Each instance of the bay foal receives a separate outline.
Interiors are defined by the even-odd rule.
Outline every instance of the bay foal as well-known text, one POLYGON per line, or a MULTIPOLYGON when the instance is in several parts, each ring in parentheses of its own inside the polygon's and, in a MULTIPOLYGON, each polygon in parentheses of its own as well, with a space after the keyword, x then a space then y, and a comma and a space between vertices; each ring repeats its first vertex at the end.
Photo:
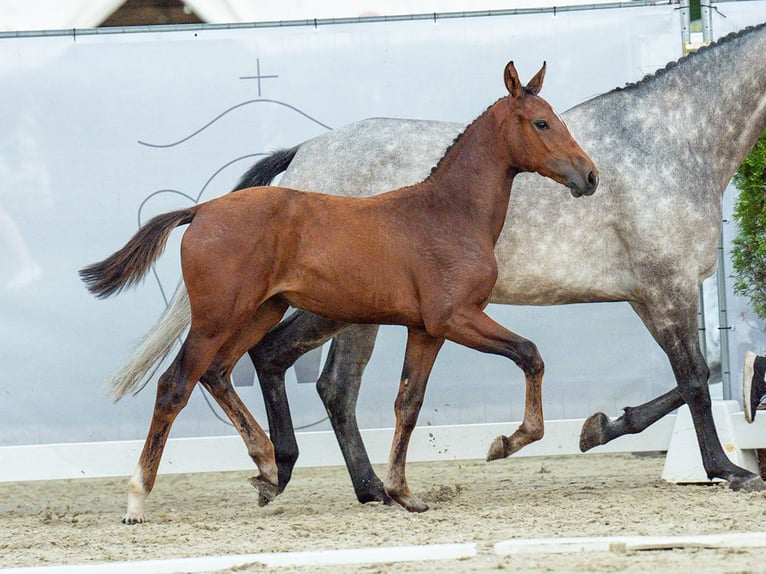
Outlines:
POLYGON ((159 381, 152 421, 136 472, 130 482, 126 524, 145 521, 144 502, 155 481, 159 461, 173 422, 200 380, 236 426, 261 474, 251 479, 265 505, 279 492, 273 445, 234 391, 229 375, 237 360, 282 318, 289 305, 343 322, 403 325, 409 328, 402 374, 395 406, 396 424, 385 487, 390 497, 410 511, 424 511, 429 507, 411 492, 404 473, 408 442, 418 416, 431 368, 445 339, 485 352, 507 356, 525 372, 526 398, 524 421, 511 436, 499 436, 491 448, 504 457, 543 436, 541 389, 544 364, 534 344, 497 324, 483 312, 497 277, 494 247, 505 220, 513 179, 520 172, 538 172, 570 188, 574 197, 593 194, 599 181, 596 168, 549 104, 539 97, 546 65, 523 87, 512 62, 505 67, 504 78, 509 94, 492 105, 464 131, 424 182, 368 198, 348 198, 275 187, 248 188, 199 205, 154 217, 118 252, 80 272, 91 293, 104 298, 138 282, 161 253, 173 228, 189 224, 181 245, 182 270, 191 306, 191 328, 179 352, 159 381))

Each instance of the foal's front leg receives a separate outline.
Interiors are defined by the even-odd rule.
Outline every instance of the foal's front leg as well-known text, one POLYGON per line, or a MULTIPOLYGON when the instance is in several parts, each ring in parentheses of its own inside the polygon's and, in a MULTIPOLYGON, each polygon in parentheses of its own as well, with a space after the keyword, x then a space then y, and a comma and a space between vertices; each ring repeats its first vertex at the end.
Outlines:
POLYGON ((445 339, 433 337, 424 332, 409 329, 403 369, 398 395, 395 402, 396 425, 394 437, 389 459, 387 476, 384 482, 385 491, 394 500, 412 512, 422 512, 428 509, 428 505, 414 495, 408 486, 405 474, 406 455, 411 434, 415 426, 423 401, 426 386, 433 364, 445 339))
POLYGON ((512 332, 498 324, 477 307, 463 309, 455 313, 446 326, 446 338, 458 343, 483 352, 501 355, 509 358, 524 371, 526 390, 525 409, 523 421, 517 430, 510 436, 499 435, 491 444, 486 461, 507 457, 529 444, 542 438, 544 430, 541 390, 544 367, 543 361, 534 343, 512 332))

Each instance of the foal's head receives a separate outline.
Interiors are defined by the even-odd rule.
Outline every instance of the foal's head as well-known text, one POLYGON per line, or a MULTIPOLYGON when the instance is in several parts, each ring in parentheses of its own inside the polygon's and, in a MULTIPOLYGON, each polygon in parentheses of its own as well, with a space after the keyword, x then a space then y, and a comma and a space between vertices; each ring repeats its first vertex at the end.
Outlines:
POLYGON ((517 165, 524 171, 537 172, 569 187, 573 196, 592 195, 598 186, 598 170, 588 156, 574 139, 564 123, 547 102, 537 95, 541 90, 546 68, 546 63, 525 87, 521 83, 512 61, 505 67, 504 80, 510 95, 499 102, 496 107, 501 116, 499 123, 506 141, 515 143, 517 165))

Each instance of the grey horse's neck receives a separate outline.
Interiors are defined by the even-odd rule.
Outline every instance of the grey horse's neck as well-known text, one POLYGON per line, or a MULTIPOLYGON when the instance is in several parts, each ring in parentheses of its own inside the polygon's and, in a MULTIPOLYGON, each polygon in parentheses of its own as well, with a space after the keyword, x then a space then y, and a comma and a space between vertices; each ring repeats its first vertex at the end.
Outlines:
POLYGON ((766 126, 766 23, 730 35, 695 53, 685 57, 637 83, 608 93, 585 104, 598 109, 603 106, 622 109, 613 134, 629 145, 657 158, 665 154, 685 155, 690 168, 717 190, 722 190, 766 126), (633 97, 638 105, 624 105, 633 97))

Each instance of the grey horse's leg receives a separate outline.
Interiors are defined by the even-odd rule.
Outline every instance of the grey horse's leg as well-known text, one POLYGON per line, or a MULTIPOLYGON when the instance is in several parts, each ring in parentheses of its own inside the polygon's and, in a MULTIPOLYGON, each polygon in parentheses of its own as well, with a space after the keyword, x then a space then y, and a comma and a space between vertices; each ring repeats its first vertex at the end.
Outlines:
POLYGON ((704 467, 709 477, 728 480, 732 489, 752 491, 765 489, 766 485, 758 476, 732 463, 724 452, 717 434, 713 418, 708 384, 709 370, 699 348, 696 320, 696 301, 676 302, 676 313, 663 313, 662 307, 652 308, 636 302, 631 304, 668 356, 677 382, 677 387, 659 397, 637 407, 627 408, 622 416, 612 422, 601 412, 590 417, 583 426, 579 445, 583 452, 625 434, 640 432, 651 424, 685 403, 689 406, 698 440, 704 467))
POLYGON ((299 453, 285 387, 285 373, 302 355, 324 343, 347 325, 339 322, 327 319, 306 312, 298 311, 290 315, 269 331, 257 345, 248 351, 257 373, 264 400, 269 426, 269 434, 275 449, 275 456, 278 468, 280 493, 285 488, 289 481, 299 453))
POLYGON ((358 500, 363 503, 377 501, 388 504, 392 502, 390 498, 385 492, 383 483, 373 470, 360 433, 356 417, 356 406, 363 373, 373 351, 378 329, 378 325, 352 325, 335 336, 323 371, 317 383, 317 389, 329 416, 345 461, 358 500))
POLYGON ((637 434, 672 411, 683 405, 684 401, 677 386, 668 392, 637 407, 624 407, 624 414, 614 420, 610 420, 606 414, 599 412, 588 418, 583 425, 580 437, 580 452, 586 452, 595 447, 609 442, 614 439, 627 434, 637 434))
POLYGON ((374 347, 378 327, 374 325, 347 325, 298 310, 274 328, 249 352, 255 365, 263 394, 279 472, 279 487, 283 490, 288 483, 299 454, 285 389, 285 372, 300 356, 322 344, 335 335, 325 367, 317 383, 317 389, 329 416, 348 469, 357 498, 362 503, 373 501, 390 502, 382 483, 373 470, 358 428, 355 411, 362 375, 374 347))

